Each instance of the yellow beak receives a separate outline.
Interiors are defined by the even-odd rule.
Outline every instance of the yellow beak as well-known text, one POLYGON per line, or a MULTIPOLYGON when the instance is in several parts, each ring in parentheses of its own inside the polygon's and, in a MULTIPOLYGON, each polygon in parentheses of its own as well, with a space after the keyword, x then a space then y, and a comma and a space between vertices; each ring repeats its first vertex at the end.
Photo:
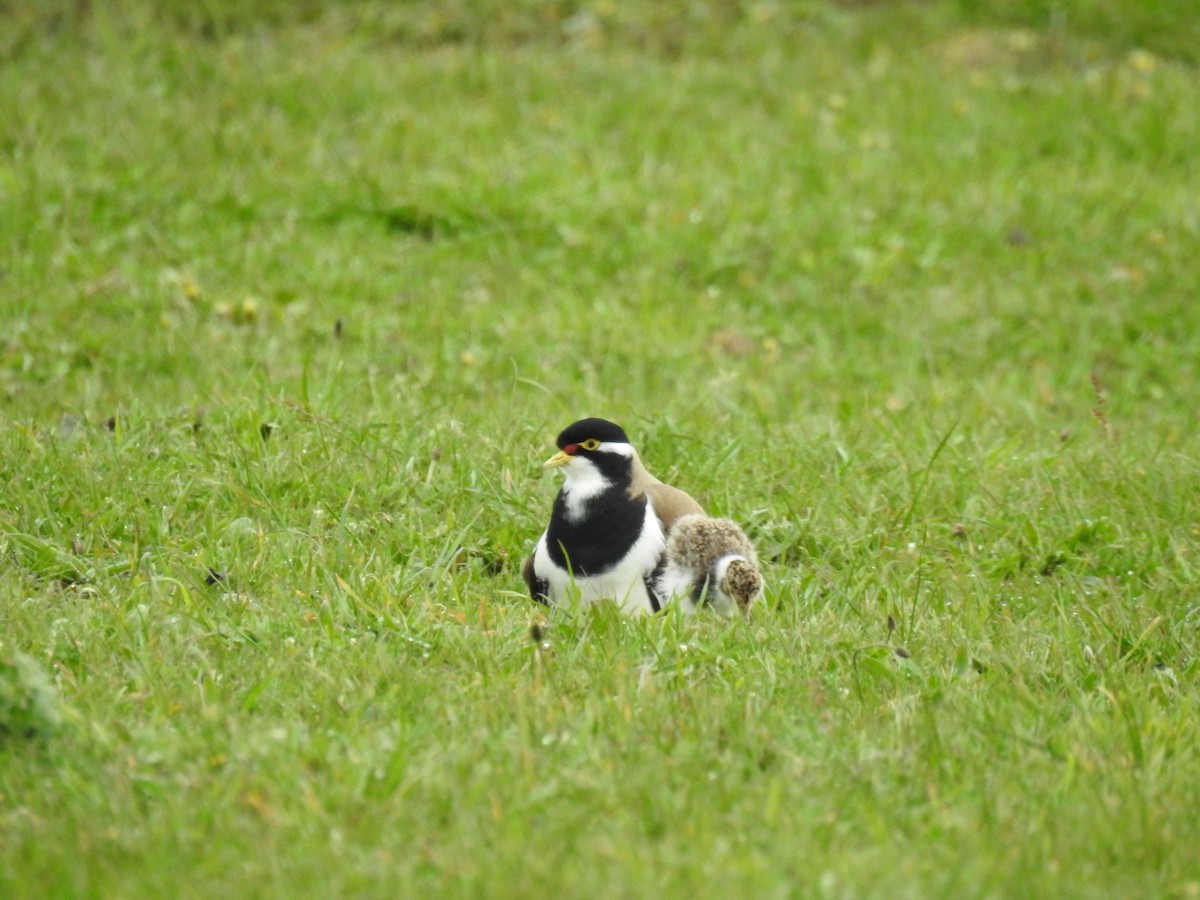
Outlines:
POLYGON ((563 451, 559 451, 553 456, 544 462, 542 467, 544 470, 561 466, 566 464, 571 461, 572 456, 563 451))

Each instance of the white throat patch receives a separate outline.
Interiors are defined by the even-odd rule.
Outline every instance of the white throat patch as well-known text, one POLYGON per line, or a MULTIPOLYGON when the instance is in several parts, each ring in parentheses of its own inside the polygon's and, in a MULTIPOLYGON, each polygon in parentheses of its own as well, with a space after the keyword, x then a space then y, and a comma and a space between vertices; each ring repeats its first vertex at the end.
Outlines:
POLYGON ((566 516, 571 521, 576 522, 582 519, 586 503, 612 486, 612 482, 601 473, 589 460, 576 456, 564 468, 565 476, 562 491, 566 506, 566 516))
MULTIPOLYGON (((611 487, 613 482, 602 474, 598 468, 589 460, 581 456, 574 456, 564 467, 564 481, 562 490, 566 506, 566 514, 569 521, 576 522, 582 519, 586 505, 592 499, 611 487)), ((600 452, 609 452, 629 458, 633 455, 632 445, 625 443, 604 442, 596 449, 600 452)))

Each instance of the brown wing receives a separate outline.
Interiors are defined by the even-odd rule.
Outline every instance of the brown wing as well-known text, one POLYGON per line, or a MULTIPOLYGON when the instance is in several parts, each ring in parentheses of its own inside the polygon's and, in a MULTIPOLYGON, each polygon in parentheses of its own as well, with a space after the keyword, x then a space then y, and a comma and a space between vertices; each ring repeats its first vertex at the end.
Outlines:
POLYGON ((664 533, 668 533, 677 519, 687 514, 704 514, 704 509, 691 496, 681 490, 662 483, 658 483, 645 486, 645 492, 649 497, 662 524, 664 533))
POLYGON ((683 491, 663 483, 648 472, 635 453, 633 461, 632 481, 630 491, 633 496, 645 495, 649 497, 662 524, 664 533, 668 532, 676 520, 682 516, 690 514, 703 514, 703 509, 696 501, 683 491))

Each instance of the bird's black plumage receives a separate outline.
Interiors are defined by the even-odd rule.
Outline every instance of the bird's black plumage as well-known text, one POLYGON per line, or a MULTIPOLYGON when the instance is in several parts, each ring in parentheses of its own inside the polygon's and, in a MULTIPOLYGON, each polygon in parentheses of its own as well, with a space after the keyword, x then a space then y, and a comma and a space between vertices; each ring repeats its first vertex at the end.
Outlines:
POLYGON ((562 491, 556 498, 547 532, 547 548, 551 561, 578 576, 602 575, 623 559, 640 536, 645 518, 646 497, 631 498, 624 486, 615 485, 587 502, 583 517, 576 522, 567 515, 567 502, 562 491))
POLYGON ((571 444, 581 444, 591 438, 602 442, 629 443, 628 437, 622 428, 617 424, 607 420, 593 417, 579 420, 568 426, 559 434, 556 442, 558 447, 562 449, 571 444))
POLYGON ((544 605, 550 605, 550 586, 548 580, 538 575, 535 570, 534 558, 531 554, 526 560, 522 568, 522 576, 530 593, 532 599, 544 605))
POLYGON ((583 502, 581 516, 569 516, 566 486, 556 497, 547 533, 547 548, 553 563, 579 576, 600 575, 612 568, 627 554, 640 535, 645 516, 646 497, 631 497, 629 490, 632 479, 632 458, 628 455, 594 448, 596 443, 629 443, 621 426, 602 418, 587 418, 572 423, 558 435, 557 446, 571 455, 586 458, 609 483, 605 490, 583 502))

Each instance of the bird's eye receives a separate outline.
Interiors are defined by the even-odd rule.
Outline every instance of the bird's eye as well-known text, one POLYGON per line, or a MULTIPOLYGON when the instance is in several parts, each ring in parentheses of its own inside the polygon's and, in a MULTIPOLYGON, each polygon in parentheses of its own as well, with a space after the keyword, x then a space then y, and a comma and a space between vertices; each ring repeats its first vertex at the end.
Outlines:
POLYGON ((598 449, 600 445, 600 441, 593 439, 586 439, 581 445, 584 450, 591 451, 598 449))

